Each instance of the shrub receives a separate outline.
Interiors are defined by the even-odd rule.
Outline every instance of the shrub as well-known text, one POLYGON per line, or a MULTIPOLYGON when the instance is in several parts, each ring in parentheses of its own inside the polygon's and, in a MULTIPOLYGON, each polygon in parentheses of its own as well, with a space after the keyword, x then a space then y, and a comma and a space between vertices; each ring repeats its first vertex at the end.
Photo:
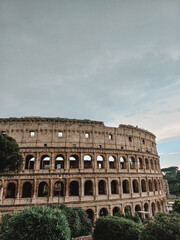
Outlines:
POLYGON ((109 217, 100 217, 95 223, 93 235, 93 239, 96 240, 138 240, 140 236, 140 234, 143 228, 143 225, 135 222, 131 220, 123 218, 116 217, 107 216, 109 217))
POLYGON ((115 216, 122 218, 124 218, 132 220, 135 222, 140 223, 142 223, 141 219, 138 214, 139 213, 135 212, 134 217, 131 212, 132 211, 129 211, 125 212, 125 214, 121 211, 122 212, 118 212, 115 216))
POLYGON ((36 207, 31 207, 19 213, 15 213, 11 218, 5 218, 2 225, 2 232, 0 236, 0 240, 8 240, 12 239, 21 240, 70 240, 70 229, 66 218, 64 214, 58 209, 53 209, 47 206, 34 206, 36 207))
POLYGON ((71 238, 79 237, 80 235, 81 227, 81 223, 80 218, 77 211, 76 211, 72 208, 68 207, 64 204, 62 204, 61 206, 60 204, 60 209, 62 210, 64 214, 67 218, 71 232, 71 238))
POLYGON ((180 214, 176 213, 167 214, 159 212, 159 213, 156 214, 155 219, 150 221, 145 227, 144 232, 143 230, 141 239, 144 240, 156 240, 160 238, 164 240, 180 240, 180 214))
POLYGON ((74 208, 74 210, 78 213, 80 220, 81 224, 80 235, 78 236, 86 236, 91 234, 92 232, 92 225, 91 221, 88 217, 88 215, 83 209, 79 208, 74 208))
POLYGON ((173 212, 176 212, 180 214, 180 201, 175 200, 175 201, 173 205, 173 212))

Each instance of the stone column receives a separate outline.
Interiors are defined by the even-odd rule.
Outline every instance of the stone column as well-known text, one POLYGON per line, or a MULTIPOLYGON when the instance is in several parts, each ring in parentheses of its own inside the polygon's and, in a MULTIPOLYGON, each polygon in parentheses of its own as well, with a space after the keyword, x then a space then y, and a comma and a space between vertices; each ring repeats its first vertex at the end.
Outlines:
POLYGON ((110 198, 111 194, 111 182, 109 176, 107 179, 107 192, 108 200, 110 198))
POLYGON ((84 162, 83 155, 85 154, 81 153, 80 152, 79 159, 79 169, 82 170, 84 169, 84 162))
POLYGON ((95 195, 94 193, 95 201, 97 199, 98 195, 98 182, 96 176, 94 179, 94 191, 95 195))
POLYGON ((82 199, 84 196, 84 180, 81 176, 80 183, 80 198, 82 199))

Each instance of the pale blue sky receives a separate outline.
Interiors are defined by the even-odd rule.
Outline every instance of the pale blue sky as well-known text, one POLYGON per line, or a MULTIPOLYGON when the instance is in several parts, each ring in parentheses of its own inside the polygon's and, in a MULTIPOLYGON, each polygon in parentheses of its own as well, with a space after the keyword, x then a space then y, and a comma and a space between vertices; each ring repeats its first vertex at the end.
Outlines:
POLYGON ((153 132, 157 136, 158 150, 161 157, 161 167, 167 167, 173 165, 180 166, 180 73, 180 0, 174 0, 96 0, 0 0, 0 100, 1 106, 0 117, 42 116, 102 120, 108 126, 117 126, 122 123, 141 127, 153 132))

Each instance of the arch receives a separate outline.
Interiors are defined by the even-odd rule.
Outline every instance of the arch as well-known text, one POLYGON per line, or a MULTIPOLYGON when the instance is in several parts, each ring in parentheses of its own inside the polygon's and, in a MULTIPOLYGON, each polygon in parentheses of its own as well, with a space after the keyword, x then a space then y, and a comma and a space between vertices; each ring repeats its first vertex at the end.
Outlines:
POLYGON ((41 182, 40 181, 38 188, 38 197, 47 197, 48 195, 49 188, 47 182, 43 182, 45 181, 41 182))
POLYGON ((152 216, 155 216, 155 210, 156 212, 155 204, 156 203, 152 202, 151 205, 152 216))
POLYGON ((131 212, 131 207, 132 206, 129 205, 125 206, 124 211, 126 213, 127 212, 131 212))
POLYGON ((59 196, 64 196, 64 183, 61 181, 56 181, 53 187, 53 196, 56 196, 54 197, 58 196, 61 197, 59 196))
POLYGON ((154 164, 152 158, 150 161, 151 166, 151 170, 154 170, 154 164))
POLYGON ((32 184, 30 182, 26 182, 23 184, 22 197, 23 198, 28 198, 32 197, 32 184))
POLYGON ((105 195, 106 193, 106 184, 104 180, 100 180, 98 184, 98 191, 99 195, 105 195))
POLYGON ((103 169, 104 167, 104 160, 103 156, 99 155, 97 157, 97 168, 99 169, 103 169))
POLYGON ((152 181, 150 178, 148 182, 149 190, 151 192, 153 192, 153 188, 152 181))
POLYGON ((32 155, 27 155, 25 161, 25 169, 34 169, 35 157, 32 155))
POLYGON ((114 207, 113 210, 113 216, 114 216, 118 213, 120 212, 120 208, 118 207, 114 207))
POLYGON ((146 188, 146 182, 143 178, 141 181, 141 188, 142 192, 146 192, 147 191, 146 188))
POLYGON ((6 195, 6 198, 15 198, 16 188, 16 187, 15 183, 11 182, 9 183, 8 183, 6 195))
POLYGON ((109 156, 109 168, 111 169, 115 169, 116 165, 115 167, 115 158, 113 156, 109 156))
POLYGON ((88 215, 89 220, 90 219, 93 224, 94 220, 94 213, 92 209, 87 209, 86 212, 88 215))
POLYGON ((114 181, 111 181, 111 194, 118 194, 118 182, 116 180, 112 180, 114 181))
POLYGON ((84 167, 85 169, 92 168, 92 159, 90 155, 85 155, 84 158, 84 167))
POLYGON ((157 202, 157 209, 160 213, 161 209, 160 202, 158 200, 157 202))
POLYGON ((135 158, 134 157, 130 157, 129 160, 130 169, 135 169, 135 158))
POLYGON ((69 158, 70 164, 70 168, 74 169, 75 168, 79 168, 79 159, 77 155, 71 155, 69 158))
POLYGON ((149 218, 149 211, 149 207, 148 203, 145 203, 144 206, 144 211, 147 212, 148 212, 148 213, 145 213, 145 218, 149 218))
POLYGON ((61 155, 57 155, 55 159, 55 169, 64 169, 64 156, 60 154, 61 155))
POLYGON ((108 210, 105 208, 101 208, 99 212, 99 217, 106 216, 108 216, 108 210))
POLYGON ((133 192, 135 193, 139 193, 139 185, 137 180, 135 178, 133 181, 133 192))
POLYGON ((138 158, 138 169, 141 169, 139 170, 143 169, 143 162, 142 158, 138 158))
POLYGON ((120 156, 120 168, 122 169, 126 169, 127 168, 126 163, 126 158, 122 156, 121 158, 120 156))
POLYGON ((123 183, 123 193, 129 193, 129 181, 128 180, 124 180, 123 183))
POLYGON ((41 158, 40 169, 49 169, 50 163, 50 157, 47 155, 43 155, 41 158))
POLYGON ((145 169, 148 170, 149 170, 149 161, 146 157, 145 162, 145 169))
POLYGON ((154 178, 154 187, 155 191, 158 191, 157 184, 157 182, 154 178))
POLYGON ((87 180, 85 183, 84 191, 84 195, 93 195, 93 184, 91 180, 87 180))
POLYGON ((158 180, 158 185, 160 191, 161 189, 161 185, 160 180, 158 180))
POLYGON ((141 213, 138 211, 141 211, 141 208, 139 204, 138 203, 135 207, 135 213, 136 211, 141 219, 142 219, 141 213))
POLYGON ((72 196, 79 196, 79 185, 78 181, 71 181, 69 188, 69 195, 72 196))

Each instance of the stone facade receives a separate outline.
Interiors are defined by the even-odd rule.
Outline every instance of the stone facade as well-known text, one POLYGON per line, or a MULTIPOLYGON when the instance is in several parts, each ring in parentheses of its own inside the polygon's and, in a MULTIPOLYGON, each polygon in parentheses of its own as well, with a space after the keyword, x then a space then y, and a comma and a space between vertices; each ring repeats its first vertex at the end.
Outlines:
POLYGON ((59 203, 64 203, 72 207, 81 207, 86 210, 90 217, 93 221, 100 216, 107 215, 113 215, 119 211, 125 211, 129 208, 133 214, 136 210, 143 217, 151 217, 158 211, 166 212, 166 196, 156 148, 155 136, 151 133, 142 129, 128 125, 121 125, 117 128, 113 127, 106 127, 103 122, 96 121, 55 118, 26 117, 24 118, 14 118, 0 119, 0 131, 5 133, 15 138, 20 147, 24 160, 24 169, 18 174, 11 172, 1 173, 0 182, 0 209, 1 213, 6 213, 14 211, 20 211, 26 207, 36 204, 59 203))

